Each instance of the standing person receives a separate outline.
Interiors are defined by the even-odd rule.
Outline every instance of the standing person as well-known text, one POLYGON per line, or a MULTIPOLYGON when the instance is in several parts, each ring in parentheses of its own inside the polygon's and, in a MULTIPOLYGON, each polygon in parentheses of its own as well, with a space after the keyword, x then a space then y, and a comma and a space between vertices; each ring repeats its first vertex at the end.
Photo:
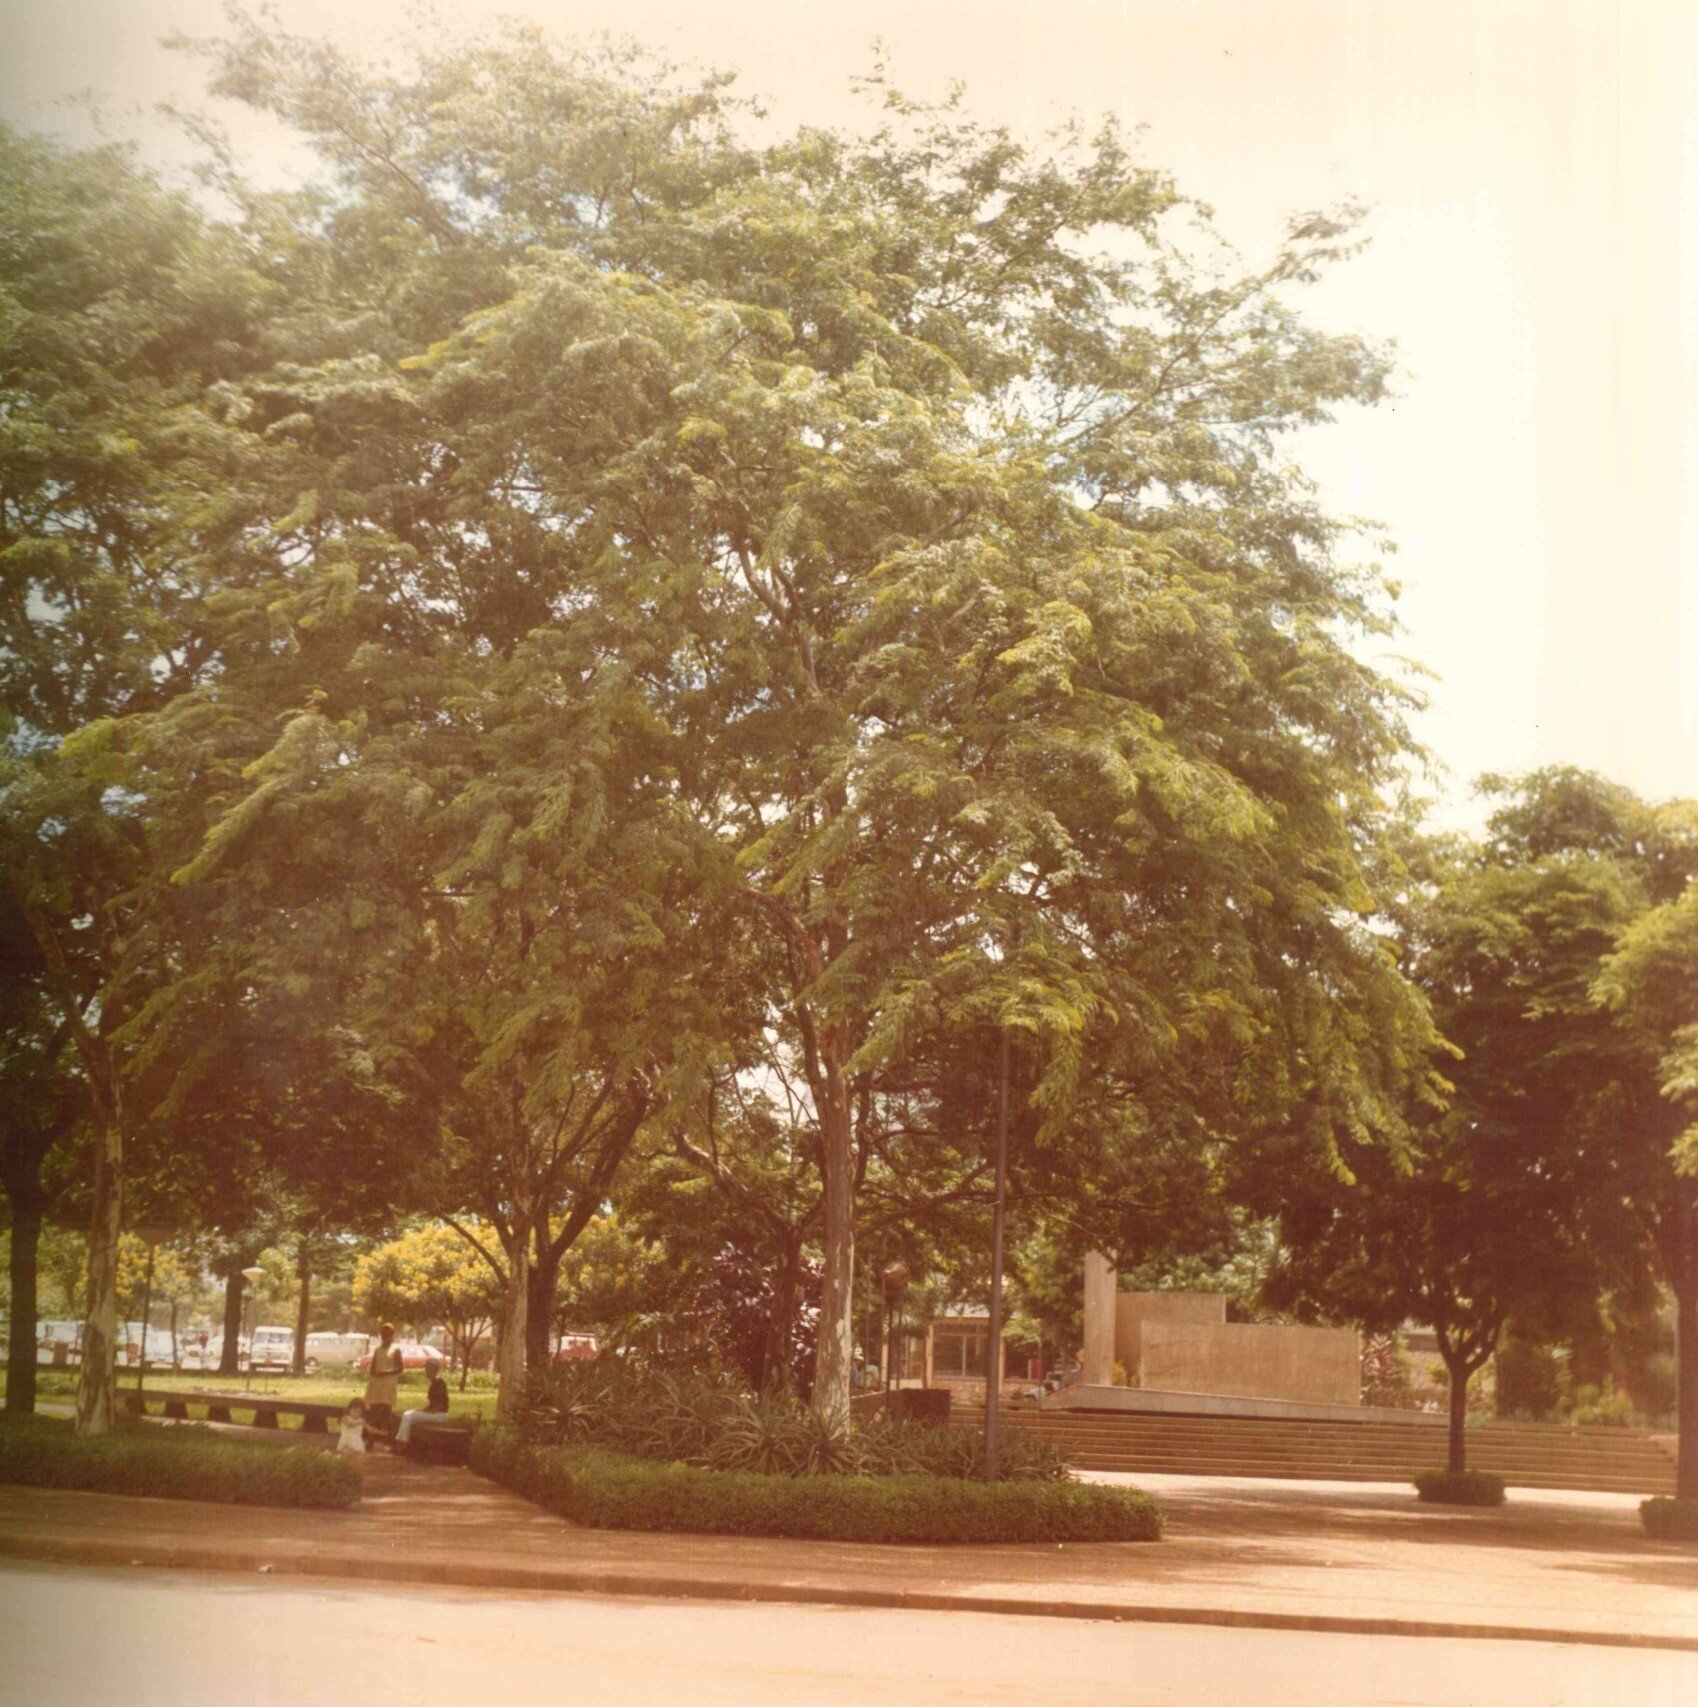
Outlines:
POLYGON ((393 1325, 385 1323, 380 1326, 380 1344, 372 1354, 364 1399, 368 1428, 386 1432, 392 1426, 398 1402, 399 1381, 404 1367, 403 1353, 393 1343, 395 1331, 393 1325))
POLYGON ((446 1417, 449 1406, 448 1387, 440 1377, 441 1363, 433 1359, 426 1362, 427 1392, 425 1405, 421 1408, 407 1409, 401 1416, 395 1439, 397 1448, 406 1447, 417 1425, 427 1425, 446 1417))

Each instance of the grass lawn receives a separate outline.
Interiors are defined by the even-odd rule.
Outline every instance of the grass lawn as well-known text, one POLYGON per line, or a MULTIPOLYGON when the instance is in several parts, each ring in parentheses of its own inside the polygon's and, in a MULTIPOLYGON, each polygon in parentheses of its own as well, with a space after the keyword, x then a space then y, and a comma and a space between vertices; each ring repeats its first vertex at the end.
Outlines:
MULTIPOLYGON (((148 1370, 145 1383, 147 1391, 214 1391, 232 1394, 233 1420, 246 1421, 238 1394, 253 1391, 267 1398, 344 1406, 351 1400, 364 1395, 366 1378, 350 1370, 323 1370, 309 1377, 268 1374, 252 1377, 223 1377, 210 1373, 148 1370)), ((491 1378, 474 1375, 466 1392, 459 1392, 455 1381, 450 1381, 450 1416, 465 1418, 493 1418, 497 1394, 491 1378)), ((75 1403, 77 1375, 75 1371, 42 1369, 38 1373, 38 1400, 49 1403, 75 1403)), ((421 1370, 404 1374, 400 1384, 400 1409, 423 1404, 427 1382, 421 1370)), ((119 1398, 135 1389, 136 1370, 118 1370, 119 1398)), ((302 1419, 285 1415, 279 1418, 281 1428, 298 1427, 302 1419)), ((205 1420, 205 1407, 188 1406, 190 1420, 205 1420)), ((149 1405, 150 1412, 158 1412, 158 1405, 149 1405)))

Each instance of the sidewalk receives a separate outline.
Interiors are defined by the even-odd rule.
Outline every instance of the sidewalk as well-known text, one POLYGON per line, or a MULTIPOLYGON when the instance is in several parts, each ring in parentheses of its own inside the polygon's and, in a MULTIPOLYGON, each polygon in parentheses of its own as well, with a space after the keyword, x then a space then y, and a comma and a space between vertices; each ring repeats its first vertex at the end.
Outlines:
POLYGON ((1698 1650, 1698 1550, 1651 1541, 1640 1532, 1634 1500, 1618 1495, 1521 1494, 1496 1513, 1420 1507, 1404 1486, 1298 1483, 1162 1476, 1126 1477, 1160 1497, 1168 1515, 1168 1539, 1158 1544, 967 1547, 890 1547, 582 1530, 461 1469, 369 1459, 361 1510, 322 1514, 0 1486, 0 1558, 294 1574, 499 1589, 1026 1613, 1033 1615, 1394 1634, 1494 1637, 1698 1650))

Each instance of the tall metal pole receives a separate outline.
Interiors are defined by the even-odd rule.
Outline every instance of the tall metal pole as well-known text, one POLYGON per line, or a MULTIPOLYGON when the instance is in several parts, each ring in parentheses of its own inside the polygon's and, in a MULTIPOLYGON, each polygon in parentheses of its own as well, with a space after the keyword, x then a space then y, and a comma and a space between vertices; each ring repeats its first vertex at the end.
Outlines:
POLYGON ((255 1337, 257 1326, 257 1284, 264 1276, 264 1269, 256 1264, 241 1270, 248 1284, 246 1301, 248 1317, 249 1362, 248 1367, 248 1390, 257 1391, 255 1384, 255 1337))
POLYGON ((1010 1033, 1005 1023, 1001 1035, 995 1166, 995 1191, 992 1238, 992 1263, 988 1341, 986 1351, 986 1404, 984 1428, 984 1472, 987 1483, 997 1481, 998 1428, 1002 1366, 1002 1322, 1010 1057, 1010 1033))
POLYGON ((136 1387, 138 1412, 142 1409, 141 1398, 144 1388, 147 1365, 147 1341, 151 1309, 151 1299, 157 1243, 149 1238, 147 1248, 147 1257, 144 1282, 144 1295, 136 1387))

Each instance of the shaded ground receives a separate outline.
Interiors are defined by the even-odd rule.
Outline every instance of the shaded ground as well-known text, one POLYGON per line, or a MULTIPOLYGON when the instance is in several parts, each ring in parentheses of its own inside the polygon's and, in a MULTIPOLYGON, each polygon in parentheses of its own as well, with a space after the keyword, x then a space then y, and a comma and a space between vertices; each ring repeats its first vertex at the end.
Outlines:
POLYGON ((1394 1702, 1410 1707, 1471 1707, 1481 1702, 1678 1707, 1698 1692, 1698 1655, 1590 1647, 1455 1641, 1103 1624, 1035 1625, 1032 1619, 820 1608, 690 1604, 255 1582, 233 1578, 0 1568, 0 1599, 8 1609, 8 1679, 17 1699, 39 1707, 74 1707, 99 1699, 162 1707, 228 1698, 301 1707, 498 1700, 506 1707, 588 1700, 605 1707, 687 1701, 693 1707, 835 1707, 842 1703, 1045 1703, 1047 1707, 1207 1703, 1211 1707, 1341 1707, 1394 1702))
POLYGON ((1698 1549, 1651 1541, 1640 1532, 1632 1502, 1615 1495, 1556 1494, 1518 1498, 1498 1513, 1420 1507, 1403 1487, 1140 1477, 1168 1510, 1170 1538, 1162 1543, 976 1547, 886 1547, 580 1530, 465 1471, 379 1458, 364 1460, 368 1491, 362 1509, 348 1513, 299 1513, 0 1487, 0 1555, 118 1564, 140 1562, 497 1587, 875 1604, 946 1605, 1102 1616, 1331 1623, 1585 1634, 1698 1643, 1698 1549))

